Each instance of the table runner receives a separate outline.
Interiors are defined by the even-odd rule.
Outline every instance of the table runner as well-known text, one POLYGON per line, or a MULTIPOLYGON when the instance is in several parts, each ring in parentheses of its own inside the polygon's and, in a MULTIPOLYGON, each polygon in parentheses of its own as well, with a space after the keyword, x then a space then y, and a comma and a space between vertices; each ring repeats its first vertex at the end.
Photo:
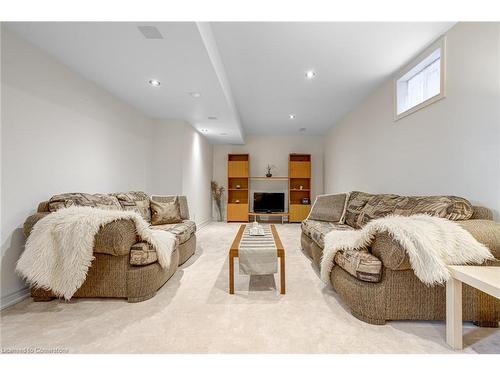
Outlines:
POLYGON ((277 273, 278 266, 277 257, 277 249, 271 229, 269 225, 264 225, 264 236, 249 236, 250 225, 246 227, 240 242, 238 251, 239 263, 239 269, 240 273, 248 275, 264 275, 277 273))

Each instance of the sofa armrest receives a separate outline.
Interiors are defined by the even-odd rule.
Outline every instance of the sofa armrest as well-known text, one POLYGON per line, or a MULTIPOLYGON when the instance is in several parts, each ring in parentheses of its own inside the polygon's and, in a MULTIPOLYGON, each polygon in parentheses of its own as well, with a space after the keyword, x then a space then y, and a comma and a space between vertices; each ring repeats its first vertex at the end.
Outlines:
POLYGON ((457 221, 456 223, 466 230, 478 241, 486 246, 490 250, 492 254, 497 260, 500 259, 500 223, 490 220, 482 220, 479 219, 475 220, 471 220, 457 221))
MULTIPOLYGON (((112 222, 101 227, 95 237, 94 249, 94 253, 100 253, 118 256, 129 254, 131 246, 137 242, 137 239, 135 225, 132 220, 127 220, 123 219, 112 222)), ((23 231, 26 237, 29 236, 35 224, 41 219, 50 214, 50 212, 37 212, 27 218, 23 226, 23 231)))
POLYGON ((471 218, 469 219, 476 219, 493 220, 493 213, 489 208, 481 206, 473 206, 473 214, 471 218))
POLYGON ((26 219, 23 226, 23 231, 25 236, 28 237, 30 234, 35 224, 40 220, 49 214, 51 213, 49 212, 37 212, 26 219))
POLYGON ((412 268, 407 254, 403 247, 388 234, 388 232, 382 232, 376 234, 371 246, 370 252, 382 261, 382 264, 386 267, 392 270, 407 270, 412 268))
POLYGON ((137 242, 137 238, 135 225, 133 220, 123 219, 121 220, 116 220, 101 227, 95 237, 94 249, 94 253, 99 253, 117 256, 129 254, 131 246, 137 242))
MULTIPOLYGON (((392 270, 402 270, 411 269, 409 258, 405 250, 386 232, 382 232, 375 235, 371 248, 371 253, 381 260, 384 266, 392 270)), ((478 241, 488 247, 488 248, 496 259, 500 259, 500 224, 491 220, 465 220, 455 222, 466 230, 478 241)))

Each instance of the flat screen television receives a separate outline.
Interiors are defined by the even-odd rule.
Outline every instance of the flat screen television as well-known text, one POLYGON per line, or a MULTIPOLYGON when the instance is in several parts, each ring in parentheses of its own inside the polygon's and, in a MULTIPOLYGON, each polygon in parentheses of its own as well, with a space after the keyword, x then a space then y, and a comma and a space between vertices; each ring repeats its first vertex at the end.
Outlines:
POLYGON ((254 192, 254 203, 253 208, 254 212, 262 212, 266 213, 279 212, 284 212, 285 206, 285 193, 274 193, 254 192))

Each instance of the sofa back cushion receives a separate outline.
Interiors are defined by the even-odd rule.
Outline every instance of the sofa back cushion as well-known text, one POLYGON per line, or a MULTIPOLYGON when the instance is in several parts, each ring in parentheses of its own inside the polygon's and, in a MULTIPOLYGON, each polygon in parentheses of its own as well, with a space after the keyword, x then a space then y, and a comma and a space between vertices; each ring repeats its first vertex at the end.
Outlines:
POLYGON ((128 211, 134 211, 140 214, 147 222, 151 222, 151 218, 150 201, 149 197, 146 193, 139 191, 133 191, 129 192, 121 193, 116 193, 110 194, 117 198, 122 209, 128 211))
POLYGON ((320 195, 316 197, 316 200, 312 208, 308 219, 312 220, 334 222, 338 222, 341 220, 344 209, 347 194, 332 194, 320 195))
POLYGON ((427 214, 451 220, 467 220, 473 215, 473 208, 470 202, 463 198, 454 196, 402 196, 391 194, 379 194, 375 195, 359 192, 351 192, 349 200, 346 209, 346 223, 355 228, 360 228, 373 219, 380 218, 392 214, 404 216, 409 216, 415 214, 427 214))
POLYGON ((362 211, 367 203, 374 195, 362 192, 354 191, 350 192, 347 204, 345 210, 344 219, 344 223, 354 228, 360 228, 357 224, 358 217, 361 215, 362 211))
POLYGON ((61 208, 73 206, 81 206, 94 207, 104 209, 115 209, 120 210, 121 208, 117 198, 113 196, 105 194, 70 193, 54 195, 48 202, 48 210, 51 212, 55 212, 61 208))
POLYGON ((174 196, 168 201, 164 201, 160 202, 152 200, 150 201, 151 213, 151 224, 153 225, 172 224, 182 222, 178 197, 174 196))

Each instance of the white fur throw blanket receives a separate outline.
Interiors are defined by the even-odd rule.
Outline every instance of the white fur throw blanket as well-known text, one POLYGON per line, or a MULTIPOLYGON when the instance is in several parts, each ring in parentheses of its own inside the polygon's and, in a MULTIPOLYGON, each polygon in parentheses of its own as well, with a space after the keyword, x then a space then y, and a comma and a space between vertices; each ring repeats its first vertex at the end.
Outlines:
POLYGON ((326 234, 323 255, 321 262, 321 278, 324 282, 328 282, 334 263, 335 253, 340 250, 358 250, 370 246, 376 233, 386 232, 406 250, 413 270, 418 278, 426 285, 440 284, 448 280, 450 275, 446 265, 480 263, 494 258, 486 246, 480 243, 467 231, 454 222, 446 219, 420 214, 407 217, 393 215, 373 220, 358 230, 348 230, 344 231, 334 230, 326 234))
POLYGON ((72 207, 61 209, 44 217, 35 224, 29 236, 23 253, 17 263, 16 271, 33 286, 52 290, 55 295, 70 299, 85 280, 88 270, 93 259, 94 238, 101 226, 117 220, 130 219, 135 223, 136 231, 142 240, 151 244, 156 249, 159 264, 164 268, 169 268, 171 255, 175 248, 176 242, 175 235, 164 230, 152 230, 149 225, 138 213, 131 211, 107 210, 88 207, 72 207))

